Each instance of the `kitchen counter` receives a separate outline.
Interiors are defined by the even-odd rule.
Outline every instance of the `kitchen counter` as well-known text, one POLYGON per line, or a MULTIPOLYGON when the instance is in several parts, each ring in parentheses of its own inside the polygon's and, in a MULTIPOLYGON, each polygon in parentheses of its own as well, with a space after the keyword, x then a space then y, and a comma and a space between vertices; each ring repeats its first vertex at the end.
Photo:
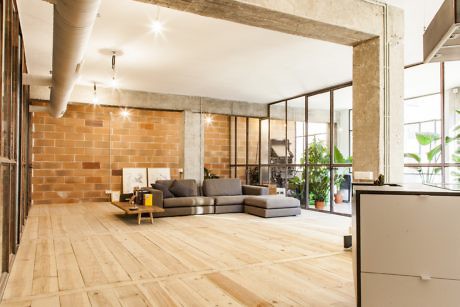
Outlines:
POLYGON ((398 186, 377 186, 356 184, 353 188, 355 192, 353 200, 353 247, 355 282, 357 306, 460 306, 460 191, 433 186, 411 184, 398 186))

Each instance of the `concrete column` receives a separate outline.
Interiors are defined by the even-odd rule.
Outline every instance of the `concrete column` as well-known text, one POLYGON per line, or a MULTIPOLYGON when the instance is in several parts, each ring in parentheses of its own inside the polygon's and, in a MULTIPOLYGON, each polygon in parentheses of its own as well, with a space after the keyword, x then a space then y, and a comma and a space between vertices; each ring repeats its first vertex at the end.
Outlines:
POLYGON ((382 43, 380 38, 376 38, 359 44, 354 47, 353 52, 353 171, 372 171, 376 177, 383 172, 384 153, 383 142, 383 81, 381 75, 383 74, 381 48, 382 43))
POLYGON ((387 182, 403 182, 403 112, 404 72, 402 35, 403 27, 403 12, 388 6, 388 27, 385 35, 363 42, 355 46, 353 52, 353 171, 373 171, 375 180, 379 174, 385 174, 387 182))
POLYGON ((195 179, 200 186, 204 176, 204 131, 201 118, 201 114, 186 110, 184 113, 184 144, 183 151, 184 179, 195 179))

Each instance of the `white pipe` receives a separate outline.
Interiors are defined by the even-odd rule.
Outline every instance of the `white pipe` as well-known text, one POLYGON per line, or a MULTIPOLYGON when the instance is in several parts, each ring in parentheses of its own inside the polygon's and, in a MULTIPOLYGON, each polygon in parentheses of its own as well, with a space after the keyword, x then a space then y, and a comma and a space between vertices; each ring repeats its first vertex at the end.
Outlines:
POLYGON ((100 0, 59 0, 54 6, 53 45, 52 72, 52 83, 49 108, 49 113, 55 117, 60 117, 65 113, 70 96, 78 78, 79 72, 83 62, 84 55, 97 15, 100 3, 100 0))

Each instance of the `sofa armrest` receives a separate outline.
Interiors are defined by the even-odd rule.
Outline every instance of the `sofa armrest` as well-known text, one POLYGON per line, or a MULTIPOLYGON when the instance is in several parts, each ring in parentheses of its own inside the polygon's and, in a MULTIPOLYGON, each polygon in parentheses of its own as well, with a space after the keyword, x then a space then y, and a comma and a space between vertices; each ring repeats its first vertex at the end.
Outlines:
POLYGON ((146 188, 152 195, 152 202, 154 206, 157 206, 163 208, 163 192, 159 190, 151 188, 146 188))
POLYGON ((244 195, 268 195, 268 188, 266 187, 250 185, 242 185, 243 196, 244 195))

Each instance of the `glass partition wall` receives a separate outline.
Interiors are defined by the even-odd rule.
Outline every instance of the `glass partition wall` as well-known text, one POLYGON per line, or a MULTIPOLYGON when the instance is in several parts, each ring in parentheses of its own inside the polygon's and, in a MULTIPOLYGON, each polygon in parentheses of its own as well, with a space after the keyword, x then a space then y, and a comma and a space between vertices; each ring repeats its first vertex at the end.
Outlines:
POLYGON ((269 186, 270 192, 298 198, 304 208, 326 212, 351 215, 351 165, 352 127, 351 123, 352 95, 351 83, 341 85, 270 104, 268 118, 230 117, 230 161, 231 177, 240 178, 243 183, 269 186))
POLYGON ((261 165, 269 168, 269 175, 261 180, 261 184, 269 184, 276 186, 278 193, 298 198, 304 208, 345 215, 351 214, 351 142, 352 90, 351 83, 338 86, 273 103, 269 105, 268 134, 269 160, 267 165, 261 165))

